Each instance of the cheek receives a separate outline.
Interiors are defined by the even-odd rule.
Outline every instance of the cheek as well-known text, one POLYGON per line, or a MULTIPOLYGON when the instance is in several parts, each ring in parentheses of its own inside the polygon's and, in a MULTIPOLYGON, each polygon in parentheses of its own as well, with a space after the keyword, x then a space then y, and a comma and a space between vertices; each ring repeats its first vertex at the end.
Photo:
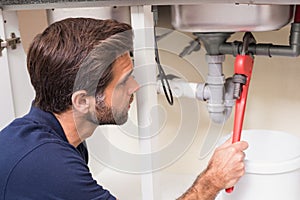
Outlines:
POLYGON ((129 101, 129 98, 126 91, 124 90, 119 90, 117 89, 112 93, 111 104, 114 107, 123 107, 127 105, 129 101))
POLYGON ((128 87, 126 86, 120 86, 118 87, 111 87, 107 88, 104 92, 105 98, 105 102, 107 106, 116 108, 120 108, 127 107, 130 100, 131 95, 128 95, 128 87))

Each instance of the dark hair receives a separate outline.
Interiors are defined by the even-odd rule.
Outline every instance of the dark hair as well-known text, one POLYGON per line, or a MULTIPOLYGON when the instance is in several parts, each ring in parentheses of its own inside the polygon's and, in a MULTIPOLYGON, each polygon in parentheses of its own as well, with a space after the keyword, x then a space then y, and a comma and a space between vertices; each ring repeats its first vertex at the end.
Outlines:
POLYGON ((74 91, 82 89, 86 90, 90 95, 94 95, 99 92, 102 92, 112 79, 112 64, 116 58, 127 51, 130 51, 132 47, 132 29, 130 25, 112 20, 99 20, 88 18, 70 18, 51 24, 44 32, 36 36, 29 49, 27 60, 27 67, 30 75, 31 81, 36 93, 35 99, 33 104, 43 110, 56 113, 60 113, 68 109, 72 104, 71 97, 74 91), (121 34, 127 32, 124 37, 119 38, 108 44, 106 40, 115 35, 121 34), (98 83, 91 83, 92 80, 98 83), (95 89, 91 89, 94 85, 95 89))

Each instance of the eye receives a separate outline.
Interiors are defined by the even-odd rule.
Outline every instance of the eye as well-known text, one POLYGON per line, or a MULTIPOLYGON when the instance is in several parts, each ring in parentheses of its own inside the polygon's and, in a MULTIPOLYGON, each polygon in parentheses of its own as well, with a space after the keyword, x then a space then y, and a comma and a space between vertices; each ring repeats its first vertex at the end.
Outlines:
POLYGON ((123 80, 120 84, 121 85, 125 85, 126 84, 128 79, 123 80))
POLYGON ((126 85, 127 82, 129 78, 128 77, 126 78, 119 83, 119 85, 123 86, 126 85))

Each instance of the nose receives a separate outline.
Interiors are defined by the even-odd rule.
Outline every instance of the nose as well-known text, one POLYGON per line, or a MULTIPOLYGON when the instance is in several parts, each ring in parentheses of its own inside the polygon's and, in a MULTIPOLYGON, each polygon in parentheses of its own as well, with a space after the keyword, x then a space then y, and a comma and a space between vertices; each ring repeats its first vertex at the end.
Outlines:
POLYGON ((128 91, 129 95, 131 95, 137 91, 140 87, 136 80, 135 81, 134 77, 130 77, 129 82, 129 90, 128 91))

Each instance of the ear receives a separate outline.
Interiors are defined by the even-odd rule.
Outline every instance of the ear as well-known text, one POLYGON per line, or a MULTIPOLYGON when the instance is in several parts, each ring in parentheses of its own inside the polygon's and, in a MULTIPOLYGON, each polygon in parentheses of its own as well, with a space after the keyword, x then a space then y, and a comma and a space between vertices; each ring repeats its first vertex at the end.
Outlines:
POLYGON ((80 90, 75 92, 72 94, 72 101, 73 109, 74 109, 82 113, 88 113, 90 106, 91 108, 92 102, 92 97, 88 95, 86 91, 84 90, 80 90))

